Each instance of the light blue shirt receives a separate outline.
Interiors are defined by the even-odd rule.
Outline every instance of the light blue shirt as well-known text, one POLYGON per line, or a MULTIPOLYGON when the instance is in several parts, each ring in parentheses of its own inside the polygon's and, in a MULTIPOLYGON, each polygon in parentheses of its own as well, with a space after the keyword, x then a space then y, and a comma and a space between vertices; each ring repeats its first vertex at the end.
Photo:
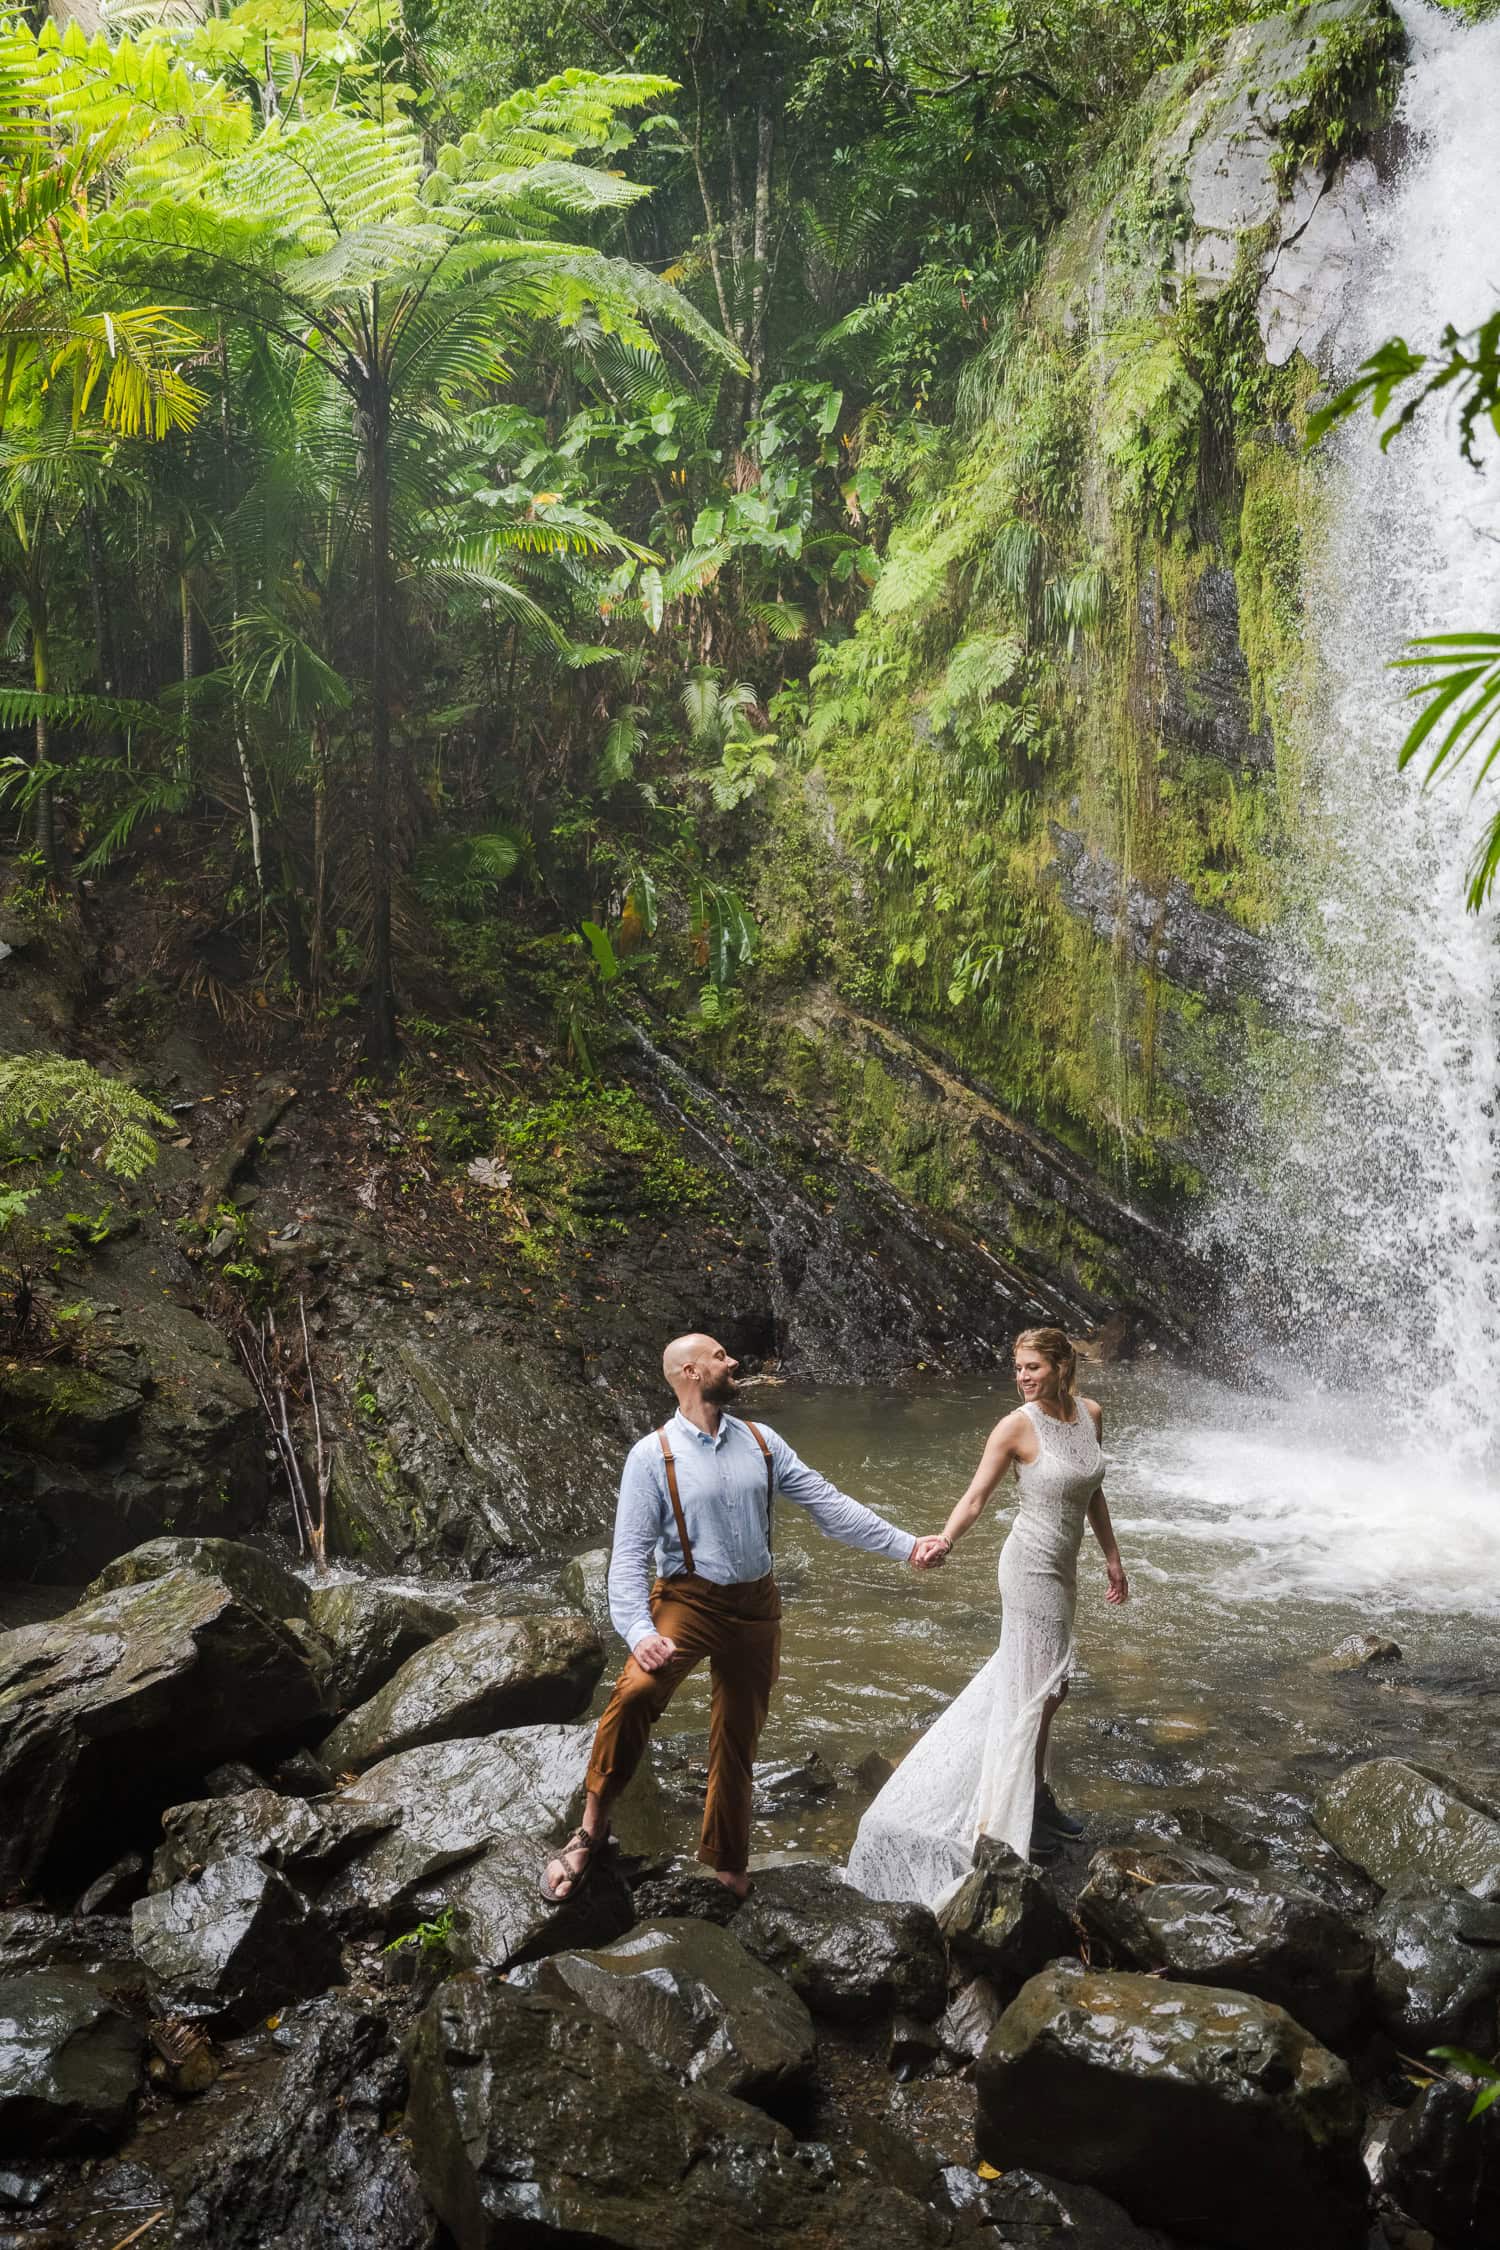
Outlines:
MULTIPOLYGON (((767 1517, 766 1459, 743 1420, 722 1413, 718 1432, 712 1437, 677 1411, 666 1425, 696 1575, 718 1584, 751 1583, 772 1570, 767 1517)), ((632 1649, 655 1630, 648 1601, 653 1576, 670 1577, 684 1570, 660 1441, 655 1431, 632 1447, 622 1474, 608 1582, 612 1624, 632 1649)), ((801 1461, 789 1445, 765 1424, 757 1423, 770 1451, 776 1492, 808 1513, 825 1533, 847 1544, 907 1562, 916 1540, 841 1491, 801 1461)))

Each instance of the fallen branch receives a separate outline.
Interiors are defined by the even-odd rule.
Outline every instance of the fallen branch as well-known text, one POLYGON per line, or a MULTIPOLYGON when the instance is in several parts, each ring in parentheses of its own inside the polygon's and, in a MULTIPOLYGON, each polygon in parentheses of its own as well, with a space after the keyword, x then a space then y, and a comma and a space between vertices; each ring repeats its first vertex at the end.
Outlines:
POLYGON ((134 2243, 167 2215, 167 2207, 162 2207, 116 2243, 111 2246, 111 2250, 128 2250, 128 2246, 134 2243))
POLYGON ((235 1339, 264 1414, 289 1489, 300 1554, 311 1553, 319 1569, 326 1569, 326 1509, 333 1468, 333 1451, 325 1442, 311 1355, 304 1300, 299 1293, 303 1372, 312 1411, 316 1446, 313 1481, 316 1503, 311 1500, 292 1421, 290 1369, 274 1314, 268 1310, 261 1330, 244 1321, 235 1330, 235 1339))
POLYGON ((297 1095, 297 1087, 278 1081, 261 1088, 245 1124, 209 1170, 195 1218, 198 1228, 206 1230, 218 1206, 229 1198, 241 1173, 258 1153, 261 1146, 297 1095))

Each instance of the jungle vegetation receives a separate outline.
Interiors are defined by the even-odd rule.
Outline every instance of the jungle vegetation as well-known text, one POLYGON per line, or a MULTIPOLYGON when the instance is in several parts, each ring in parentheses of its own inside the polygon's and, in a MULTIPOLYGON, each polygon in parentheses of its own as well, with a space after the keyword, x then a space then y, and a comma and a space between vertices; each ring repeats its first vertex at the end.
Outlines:
POLYGON ((223 1009, 258 1000, 356 1029, 370 1066, 387 1071, 431 1000, 433 965, 479 1015, 520 975, 547 993, 579 1061, 604 992, 665 944, 687 963, 710 1021, 754 953, 756 926, 734 881, 736 822, 800 744, 811 674, 853 631, 897 511, 942 473, 960 380, 1020 305, 1077 174, 1154 71, 1264 8, 1218 0, 897 0, 885 7, 761 0, 553 0, 251 0, 206 17, 166 0, 94 35, 13 14, 0 29, 0 786, 37 910, 85 918, 102 871, 156 885, 201 935, 199 984, 223 1009))

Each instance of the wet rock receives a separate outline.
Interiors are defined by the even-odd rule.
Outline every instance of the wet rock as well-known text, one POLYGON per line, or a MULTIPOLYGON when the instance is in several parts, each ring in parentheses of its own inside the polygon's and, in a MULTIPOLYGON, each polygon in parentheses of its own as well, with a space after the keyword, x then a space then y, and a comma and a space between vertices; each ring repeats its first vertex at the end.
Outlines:
POLYGON ((1155 968, 1172 983, 1199 994, 1212 1008, 1233 1008, 1243 997, 1266 990, 1271 965, 1266 941, 1197 901, 1182 881, 1174 878, 1158 894, 1136 878, 1127 878, 1116 864, 1090 847, 1083 837, 1053 823, 1052 834, 1056 855, 1050 875, 1067 910, 1087 922, 1105 943, 1123 942, 1134 961, 1155 968))
POLYGON ((398 1824, 365 1847, 331 1882, 321 1900, 324 1911, 352 1930, 403 1928, 417 1917, 408 1911, 417 1897, 447 1871, 472 1860, 501 1839, 529 1839, 534 1874, 547 1846, 560 1842, 578 1823, 594 1730, 579 1726, 517 1729, 497 1738, 436 1743, 399 1753, 372 1768, 341 1794, 340 1802, 400 1815, 398 1824))
POLYGON ((309 1587, 273 1559, 247 1544, 222 1538, 162 1536, 137 1546, 109 1563, 84 1591, 85 1602, 120 1587, 140 1585, 181 1570, 214 1581, 228 1588, 247 1608, 268 1619, 302 1618, 309 1614, 309 1587))
POLYGON ((740 1902, 728 1888, 718 1882, 712 1870, 684 1854, 649 1865, 632 1883, 637 1917, 646 1921, 688 1917, 727 1926, 739 1912, 740 1902))
POLYGON ((601 1951, 556 1953, 537 1967, 520 1972, 530 1988, 562 1999, 572 1995, 652 2058, 678 2072, 685 2081, 777 2111, 810 2088, 814 2057, 814 2029, 808 2010, 785 1983, 754 1961, 731 1933, 706 1921, 647 1923, 601 1951))
POLYGON ((98 1304, 87 1370, 61 1362, 0 1372, 0 1479, 7 1501, 0 1518, 0 1574, 78 1585, 120 1552, 123 1545, 161 1528, 223 1535, 264 1519, 269 1487, 258 1402, 221 1334, 161 1288, 178 1252, 144 1230, 136 1241, 115 1241, 89 1258, 80 1303, 98 1304))
POLYGON ((218 1580, 175 1569, 163 1576, 103 1593, 56 1620, 0 1635, 0 1791, 10 1815, 0 1841, 0 1892, 86 1850, 100 1834, 131 1838, 161 1805, 191 1793, 191 1782, 216 1760, 292 1734, 323 1710, 320 1688, 304 1656, 281 1624, 258 1615, 218 1580))
POLYGON ((584 2007, 463 1975, 441 1988, 420 2019, 412 2047, 407 2126, 423 2186, 459 2250, 567 2249, 584 2241, 602 2250, 752 2250, 755 2245, 861 2244, 861 2250, 917 2250, 944 2240, 943 2222, 904 2195, 870 2180, 841 2184, 824 2151, 798 2148, 787 2132, 748 2104, 678 2083, 584 2007))
POLYGON ((423 1920, 450 1911, 454 1922, 448 1950, 458 1966, 500 1970, 559 1951, 604 1946, 624 1935, 636 1918, 632 1897, 612 1849, 596 1859, 582 1885, 559 1907, 542 1899, 538 1883, 547 1850, 532 1836, 502 1836, 461 1867, 450 1870, 410 1894, 411 1916, 423 1920))
POLYGON ((1262 2250, 1269 2239, 1294 2250, 1362 2250, 1367 2186, 1359 2155, 1363 2104, 1345 2067, 1280 2009, 1246 1995, 1122 1973, 1090 1972, 1070 1963, 1054 1965, 1031 1980, 1003 2015, 979 2065, 976 2147, 996 2167, 1047 2166, 1119 2199, 1139 2220, 1239 2250, 1262 2250))
POLYGON ((1380 2185, 1405 2214, 1432 2229, 1446 2250, 1493 2250, 1500 2237, 1500 2107, 1493 2106, 1476 2119, 1470 2119, 1475 2087, 1448 2079, 1431 2082, 1392 2127, 1381 2162, 1380 2185))
POLYGON ((124 1855, 101 1874, 81 1895, 74 1910, 78 1917, 125 1914, 146 1888, 148 1864, 144 1853, 132 1852, 124 1855))
POLYGON ((313 1587, 309 1596, 309 1617, 334 1653, 329 1682, 331 1699, 340 1710, 364 1704, 412 1656, 451 1630, 455 1620, 452 1609, 429 1599, 417 1589, 384 1581, 360 1579, 313 1587))
POLYGON ((1165 2236, 1137 2225, 1120 2205, 1097 2190, 1019 2167, 989 2181, 965 2167, 950 2166, 940 2174, 944 2194, 955 2209, 993 2227, 999 2250, 1165 2250, 1169 2250, 1165 2236))
POLYGON ((226 1798, 201 1800, 170 1808, 163 1816, 163 1838, 151 1868, 150 1887, 153 1892, 166 1891, 214 1861, 249 1857, 292 1877, 300 1889, 326 1881, 370 1839, 387 1834, 403 1818, 398 1807, 333 1798, 311 1803, 258 1788, 226 1798))
POLYGON ((834 1773, 816 1750, 810 1750, 797 1759, 757 1765, 754 1774, 754 1802, 757 1812, 772 1812, 818 1805, 833 1793, 837 1785, 834 1773))
POLYGON ((217 1797, 229 1797, 249 1791, 257 1791, 266 1787, 266 1781, 254 1768, 240 1760, 228 1760, 215 1765, 203 1775, 203 1789, 205 1794, 217 1797))
POLYGON ((869 1900, 826 1865, 808 1864, 781 1868, 759 1877, 734 1922, 734 1935, 759 1960, 787 1980, 816 2016, 847 2023, 868 2022, 900 2010, 923 2019, 935 2017, 944 2005, 947 1966, 936 1922, 927 1908, 913 1904, 894 1904, 869 1900))
POLYGON ((1317 1674, 1333 1675, 1401 1664, 1404 1660, 1401 1649, 1395 1642, 1371 1633, 1359 1633, 1347 1637, 1326 1655, 1312 1660, 1308 1668, 1317 1674))
MULTIPOLYGON (((1273 772, 1274 746, 1268 725, 1253 723, 1249 668, 1241 646, 1239 608, 1233 572, 1224 563, 1211 560, 1189 586, 1181 618, 1168 607, 1159 576, 1152 571, 1143 578, 1140 595, 1143 667, 1159 736, 1164 745, 1215 758, 1234 771, 1273 772)), ((1120 1357, 1129 1336, 1107 1322, 1093 1341, 1092 1357, 1120 1357)))
POLYGON ((590 1624, 572 1613, 549 1617, 476 1619, 415 1654, 374 1698, 344 1719, 320 1747, 320 1758, 337 1771, 361 1770, 399 1751, 442 1740, 573 1719, 586 1710, 603 1666, 603 1649, 590 1624))
POLYGON ((339 1989, 292 2010, 275 2034, 276 2061, 253 2075, 249 2099, 198 2112, 191 2140, 164 2136, 152 2145, 161 2169, 153 2194, 172 2209, 172 2250, 368 2250, 433 2250, 437 2224, 417 2184, 404 2138, 395 2128, 406 2103, 406 2076, 399 2052, 399 2029, 363 1995, 339 1989))
POLYGON ((977 2063, 1003 2011, 1003 2005, 994 1987, 980 1976, 972 1979, 959 1990, 938 2023, 938 2033, 944 2051, 958 2063, 965 2065, 977 2063))
POLYGON ((34 1969, 125 1964, 131 1960, 129 1921, 114 1915, 89 1917, 53 1914, 35 1907, 0 1913, 0 1976, 10 1977, 34 1969))
POLYGON ((1071 1923, 1047 1878, 1003 1845, 986 1845, 983 1863, 974 1868, 938 1916, 938 1926, 958 1962, 970 1972, 987 1978, 1004 2001, 1009 2001, 1031 1975, 1057 1956, 1076 1953, 1077 1943, 1071 1923))
POLYGON ((1350 1767, 1320 1793, 1314 1808, 1318 1828, 1339 1851, 1383 1886, 1433 1892, 1455 1885, 1486 1899, 1500 1899, 1500 1823, 1449 1777, 1428 1772, 1397 1758, 1380 1758, 1350 1767))
POLYGON ((1376 1947, 1375 1996, 1381 2025, 1401 2050, 1419 2057, 1438 2044, 1462 2046, 1489 2054, 1500 2045, 1500 1906, 1478 1900, 1467 1892, 1456 1890, 1433 1897, 1389 1895, 1370 1922, 1376 1947))
POLYGON ((141 2086, 144 2044, 141 2028, 110 2001, 96 1981, 81 1970, 56 1969, 0 1979, 0 2151, 31 2157, 81 2151, 107 2144, 124 2129, 141 2086))
POLYGON ((1077 1909, 1096 1945, 1117 1965, 1197 1984, 1227 1987, 1284 2007, 1319 2040, 1335 2044, 1348 2037, 1368 2008, 1372 1946, 1343 1916, 1310 1893, 1283 1882, 1267 1883, 1210 1854, 1168 1849, 1114 1849, 1095 1853, 1077 1909))
POLYGON ((310 1750, 301 1747, 275 1766, 271 1778, 275 1790, 282 1795, 306 1798, 321 1796, 332 1792, 336 1779, 310 1750))
POLYGON ((896 1771, 895 1761, 879 1750, 872 1749, 865 1754, 854 1768, 854 1778, 860 1790, 873 1798, 896 1771))
POLYGON ((574 1556, 563 1569, 560 1579, 561 1588, 567 1599, 583 1614, 589 1618, 602 1642, 607 1646, 615 1636, 609 1609, 607 1584, 610 1555, 608 1548, 595 1548, 574 1556))
POLYGON ((174 2012, 191 2018, 246 2028, 273 2009, 341 1981, 338 1944, 284 1877, 252 1857, 241 1856, 212 1862, 195 1875, 137 1902, 132 1915, 133 1944, 158 1999, 174 2012))
POLYGON ((943 2050, 937 2028, 932 2023, 904 2014, 898 2014, 892 2021, 886 2049, 886 2066, 900 2083, 907 2083, 937 2065, 943 2050))

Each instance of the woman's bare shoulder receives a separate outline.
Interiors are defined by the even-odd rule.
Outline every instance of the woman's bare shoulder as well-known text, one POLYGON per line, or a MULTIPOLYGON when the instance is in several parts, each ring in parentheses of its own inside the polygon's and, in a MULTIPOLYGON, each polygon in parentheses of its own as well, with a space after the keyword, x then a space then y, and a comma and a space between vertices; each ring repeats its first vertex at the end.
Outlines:
POLYGON ((990 1442, 1005 1441, 1024 1428, 1029 1427, 1029 1419, 1023 1407, 1013 1410, 1002 1418, 991 1431, 990 1442))
POLYGON ((1098 1402, 1091 1398, 1085 1397, 1080 1397, 1078 1403, 1089 1415, 1095 1426, 1096 1432, 1102 1428, 1102 1408, 1098 1402))

